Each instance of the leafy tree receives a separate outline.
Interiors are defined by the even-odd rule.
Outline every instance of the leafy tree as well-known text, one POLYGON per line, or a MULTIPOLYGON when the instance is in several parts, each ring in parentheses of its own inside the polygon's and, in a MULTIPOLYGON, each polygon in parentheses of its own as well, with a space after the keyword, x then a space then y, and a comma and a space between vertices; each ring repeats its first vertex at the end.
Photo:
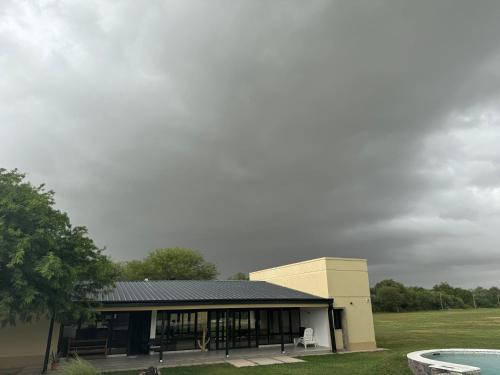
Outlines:
POLYGON ((433 289, 433 290, 441 292, 446 294, 453 295, 454 295, 455 289, 446 282, 441 282, 441 283, 434 286, 433 289))
POLYGON ((421 288, 414 287, 409 289, 410 294, 414 296, 414 300, 413 304, 409 308, 409 310, 417 311, 420 310, 435 310, 440 309, 440 303, 439 294, 435 292, 421 288))
POLYGON ((411 298, 406 287, 402 284, 391 279, 386 279, 376 284, 373 289, 372 298, 376 306, 375 310, 384 311, 403 311, 408 309, 408 305, 411 304, 411 298))
POLYGON ((401 292, 403 293, 406 289, 406 288, 403 284, 393 280, 394 279, 385 279, 376 284, 374 288, 376 292, 379 288, 386 287, 393 287, 397 289, 401 292))
POLYGON ((382 286, 376 289, 376 299, 383 311, 391 311, 398 312, 400 311, 405 300, 404 295, 400 289, 396 287, 392 286, 382 286))
POLYGON ((114 269, 111 262, 94 243, 88 235, 86 227, 73 227, 66 213, 60 211, 54 208, 54 192, 45 189, 44 185, 34 186, 25 180, 25 176, 16 170, 8 171, 0 168, 0 320, 2 324, 14 324, 18 321, 29 321, 50 313, 56 316, 69 313, 76 316, 90 312, 91 303, 87 298, 97 290, 111 285, 114 277, 114 269))
POLYGON ((499 289, 495 287, 487 289, 480 287, 476 287, 471 293, 473 292, 477 307, 498 307, 500 294, 499 289))
POLYGON ((474 303, 473 302, 473 296, 472 291, 461 288, 454 288, 454 296, 461 299, 466 307, 473 307, 474 303))
POLYGON ((373 311, 406 311, 435 310, 452 308, 459 309, 473 307, 472 296, 473 291, 478 305, 484 307, 491 307, 498 306, 500 298, 500 289, 495 287, 488 289, 478 287, 474 291, 454 287, 445 282, 435 285, 431 290, 420 287, 406 287, 402 284, 391 279, 380 281, 371 290, 373 311))
POLYGON ((119 274, 118 279, 123 281, 142 280, 146 277, 143 276, 147 274, 144 267, 143 261, 135 260, 122 263, 116 263, 115 265, 117 269, 119 274))
POLYGON ((500 307, 500 289, 497 287, 491 287, 489 290, 493 304, 494 307, 500 307))
POLYGON ((241 272, 237 272, 228 278, 228 280, 249 280, 249 275, 246 273, 241 272))
POLYGON ((121 265, 121 271, 120 280, 142 280, 146 279, 153 280, 208 280, 215 279, 218 273, 215 265, 204 260, 200 252, 194 250, 181 248, 167 248, 154 250, 144 260, 140 261, 137 260, 125 263, 121 265))
POLYGON ((446 282, 442 282, 442 283, 435 285, 433 288, 434 291, 443 293, 441 294, 444 295, 451 296, 455 297, 456 301, 461 301, 461 304, 469 307, 473 307, 473 299, 472 292, 468 290, 460 288, 455 288, 451 286, 446 282))

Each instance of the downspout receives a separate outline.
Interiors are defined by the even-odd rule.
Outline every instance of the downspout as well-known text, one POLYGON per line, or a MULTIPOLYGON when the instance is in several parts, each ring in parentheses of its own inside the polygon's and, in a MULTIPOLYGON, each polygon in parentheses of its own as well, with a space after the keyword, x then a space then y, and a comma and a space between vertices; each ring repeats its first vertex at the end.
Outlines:
POLYGON ((229 341, 230 337, 229 332, 229 309, 226 309, 225 318, 226 335, 225 346, 225 350, 226 358, 230 357, 229 356, 229 341))
POLYGON ((337 352, 336 345, 335 330, 333 312, 333 298, 332 300, 328 302, 328 316, 330 332, 331 342, 331 351, 335 353, 337 352))

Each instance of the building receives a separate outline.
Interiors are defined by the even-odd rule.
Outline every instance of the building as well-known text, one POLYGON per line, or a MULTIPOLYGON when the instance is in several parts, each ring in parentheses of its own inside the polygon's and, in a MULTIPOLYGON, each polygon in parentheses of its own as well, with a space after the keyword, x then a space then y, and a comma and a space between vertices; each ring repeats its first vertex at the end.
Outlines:
MULTIPOLYGON (((370 305, 366 261, 334 258, 323 258, 250 273, 251 281, 154 281, 118 282, 113 290, 95 295, 94 300, 98 304, 96 317, 92 322, 70 321, 55 324, 49 351, 65 356, 72 353, 109 355, 157 355, 160 362, 166 353, 173 351, 219 350, 228 355, 239 348, 256 348, 267 345, 276 345, 277 351, 285 351, 286 345, 293 345, 295 339, 301 336, 305 328, 313 328, 318 345, 334 351, 338 349, 356 350, 376 348, 370 305)), ((48 320, 30 324, 24 324, 0 329, 0 369, 29 364, 42 364, 45 355, 49 328, 48 320)))
POLYGON ((365 259, 357 259, 325 257, 267 269, 250 273, 250 280, 261 280, 328 299, 334 299, 335 332, 337 349, 350 351, 369 350, 376 349, 376 344, 372 314, 367 262, 365 259))

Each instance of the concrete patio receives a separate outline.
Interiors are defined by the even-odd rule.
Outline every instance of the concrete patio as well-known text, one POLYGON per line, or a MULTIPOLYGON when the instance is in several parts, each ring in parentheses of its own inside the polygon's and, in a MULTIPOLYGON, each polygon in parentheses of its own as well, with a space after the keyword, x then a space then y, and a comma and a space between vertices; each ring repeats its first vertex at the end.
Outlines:
POLYGON ((180 352, 172 352, 164 353, 163 363, 159 363, 157 354, 153 355, 127 356, 119 356, 103 358, 84 358, 87 360, 100 371, 107 372, 125 370, 140 370, 153 366, 161 368, 166 367, 189 366, 212 364, 227 363, 231 364, 238 363, 238 360, 244 360, 263 364, 268 361, 259 361, 259 358, 273 359, 276 364, 281 363, 289 363, 293 361, 287 361, 287 357, 296 357, 301 356, 331 354, 331 351, 325 347, 310 347, 306 349, 302 347, 296 347, 292 344, 285 346, 285 354, 280 353, 280 346, 269 346, 257 348, 243 349, 234 349, 230 351, 229 358, 226 358, 224 351, 211 351, 202 353, 198 351, 180 352))

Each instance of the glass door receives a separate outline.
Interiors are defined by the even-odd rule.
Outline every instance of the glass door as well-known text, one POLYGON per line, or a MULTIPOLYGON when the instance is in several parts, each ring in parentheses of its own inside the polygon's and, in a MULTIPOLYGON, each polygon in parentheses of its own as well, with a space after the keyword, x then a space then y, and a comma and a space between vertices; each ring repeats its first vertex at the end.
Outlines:
POLYGON ((215 350, 220 350, 225 348, 226 328, 225 311, 221 310, 217 310, 211 313, 211 328, 212 332, 211 333, 211 338, 215 341, 215 350))

